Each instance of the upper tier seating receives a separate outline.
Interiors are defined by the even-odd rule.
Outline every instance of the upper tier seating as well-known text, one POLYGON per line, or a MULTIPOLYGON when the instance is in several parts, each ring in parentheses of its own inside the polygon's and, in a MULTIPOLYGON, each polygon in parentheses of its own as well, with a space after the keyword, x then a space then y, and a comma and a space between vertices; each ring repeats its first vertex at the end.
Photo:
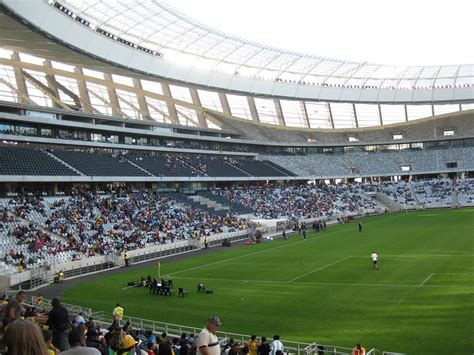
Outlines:
POLYGON ((162 155, 154 155, 150 156, 131 154, 127 155, 127 159, 156 176, 204 176, 204 174, 198 170, 187 164, 175 156, 170 154, 162 155))
POLYGON ((93 153, 77 151, 53 150, 51 153, 68 164, 80 171, 84 174, 90 176, 150 176, 150 174, 134 166, 124 158, 120 156, 116 157, 111 154, 99 153, 93 153))
POLYGON ((80 175, 65 165, 50 156, 45 152, 33 149, 13 146, 0 146, 0 175, 27 175, 62 176, 71 176, 80 175))

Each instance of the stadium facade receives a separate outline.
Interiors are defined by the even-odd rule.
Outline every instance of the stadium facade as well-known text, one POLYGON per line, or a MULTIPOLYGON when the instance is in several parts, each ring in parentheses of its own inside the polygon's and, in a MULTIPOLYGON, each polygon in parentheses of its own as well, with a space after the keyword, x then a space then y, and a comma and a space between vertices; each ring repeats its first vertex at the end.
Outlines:
POLYGON ((177 183, 191 190, 206 188, 209 183, 270 180, 304 180, 368 178, 376 180, 405 175, 431 176, 438 174, 467 175, 474 170, 474 65, 418 66, 401 67, 348 61, 286 51, 238 38, 200 24, 162 2, 137 1, 131 6, 115 1, 23 1, 1 0, 0 24, 2 31, 0 57, 0 134, 4 167, 17 160, 11 150, 18 149, 32 161, 43 161, 47 168, 29 172, 28 166, 2 170, 3 194, 29 183, 40 184, 42 190, 57 190, 58 186, 49 183, 96 183, 119 182, 147 183, 154 187, 175 188, 177 183), (189 169, 153 169, 142 161, 152 153, 159 159, 176 159, 189 169), (92 153, 97 169, 81 168, 92 153), (217 159, 226 169, 210 169, 217 159), (123 175, 118 162, 131 170, 123 175), (99 169, 103 165, 117 166, 106 171, 99 169), (60 164, 65 170, 54 168, 52 162, 60 164), (72 150, 77 154, 60 153, 54 152, 72 150), (192 162, 201 158, 201 168, 192 162))

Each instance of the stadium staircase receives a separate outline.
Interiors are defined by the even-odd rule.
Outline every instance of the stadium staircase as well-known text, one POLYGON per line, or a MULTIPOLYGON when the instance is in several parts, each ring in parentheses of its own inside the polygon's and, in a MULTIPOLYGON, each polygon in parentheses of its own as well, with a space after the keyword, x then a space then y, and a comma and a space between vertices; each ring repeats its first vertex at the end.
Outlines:
POLYGON ((169 192, 171 193, 167 193, 167 194, 170 198, 189 206, 203 211, 206 212, 211 215, 215 215, 219 216, 224 217, 227 215, 227 210, 217 209, 212 207, 208 207, 205 203, 201 203, 200 201, 196 201, 190 196, 181 193, 169 192))
POLYGON ((65 162, 49 152, 44 152, 52 158, 57 161, 63 165, 76 172, 78 175, 85 176, 82 172, 78 170, 74 167, 65 162))
POLYGON ((208 199, 220 204, 220 205, 228 207, 233 213, 236 213, 240 215, 244 215, 253 214, 253 210, 250 208, 241 204, 237 203, 236 203, 225 197, 217 194, 215 194, 209 191, 201 191, 197 194, 205 197, 208 199))

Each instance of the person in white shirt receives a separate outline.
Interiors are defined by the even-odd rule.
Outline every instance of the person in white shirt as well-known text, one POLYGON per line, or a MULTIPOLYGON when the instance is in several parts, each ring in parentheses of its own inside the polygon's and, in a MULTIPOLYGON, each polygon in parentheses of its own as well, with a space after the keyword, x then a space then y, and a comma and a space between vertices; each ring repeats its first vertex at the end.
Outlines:
POLYGON ((283 355, 284 349, 283 343, 278 339, 280 339, 279 335, 274 335, 273 338, 273 340, 270 346, 271 351, 270 354, 271 355, 283 355))
POLYGON ((220 355, 220 347, 219 343, 218 338, 216 334, 218 327, 222 324, 218 316, 211 316, 208 320, 207 326, 201 331, 198 337, 197 344, 197 355, 220 355))
POLYGON ((375 250, 371 255, 371 259, 373 263, 373 268, 377 270, 378 272, 379 268, 378 263, 378 258, 379 258, 377 254, 376 255, 375 250))

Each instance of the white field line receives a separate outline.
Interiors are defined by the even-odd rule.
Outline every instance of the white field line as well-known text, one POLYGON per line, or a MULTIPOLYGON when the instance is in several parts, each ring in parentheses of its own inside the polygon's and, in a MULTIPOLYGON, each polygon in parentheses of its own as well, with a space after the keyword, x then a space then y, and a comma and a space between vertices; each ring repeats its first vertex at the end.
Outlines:
MULTIPOLYGON (((372 287, 380 287, 403 288, 418 288, 421 286, 418 284, 383 284, 361 283, 350 283, 328 282, 308 282, 296 281, 291 284, 298 285, 309 285, 340 286, 349 286, 372 287)), ((188 277, 176 277, 173 279, 182 280, 197 280, 203 282, 203 281, 232 282, 250 283, 273 284, 283 284, 287 285, 288 281, 255 280, 233 279, 216 278, 188 277)), ((473 286, 447 285, 423 285, 423 287, 434 288, 474 288, 473 286)))
POLYGON ((348 257, 343 258, 331 263, 316 269, 306 273, 302 275, 292 279, 286 282, 290 283, 311 274, 327 268, 331 266, 344 261, 352 257, 350 256, 346 256, 348 257))
POLYGON ((435 275, 435 273, 431 273, 423 282, 419 284, 420 287, 424 285, 430 278, 431 280, 431 277, 435 275))
MULTIPOLYGON (((409 258, 430 257, 449 257, 453 258, 462 257, 474 257, 474 255, 472 254, 421 254, 401 255, 392 255, 388 254, 390 255, 381 255, 382 257, 389 258, 391 257, 396 258, 409 258)), ((362 257, 367 258, 367 255, 354 255, 351 257, 362 257)))
MULTIPOLYGON (((182 270, 176 271, 172 273, 166 274, 169 276, 184 272, 186 272, 224 263, 242 258, 272 251, 281 248, 301 243, 306 242, 314 241, 333 233, 338 232, 350 230, 354 230, 355 227, 352 226, 347 228, 335 231, 331 230, 322 234, 320 234, 316 237, 309 238, 306 240, 301 240, 294 242, 290 243, 286 243, 282 245, 276 247, 263 250, 242 255, 236 257, 218 261, 182 270)), ((394 214, 386 218, 370 222, 365 223, 365 225, 376 223, 387 220, 387 219, 397 217, 401 214, 394 214)))

